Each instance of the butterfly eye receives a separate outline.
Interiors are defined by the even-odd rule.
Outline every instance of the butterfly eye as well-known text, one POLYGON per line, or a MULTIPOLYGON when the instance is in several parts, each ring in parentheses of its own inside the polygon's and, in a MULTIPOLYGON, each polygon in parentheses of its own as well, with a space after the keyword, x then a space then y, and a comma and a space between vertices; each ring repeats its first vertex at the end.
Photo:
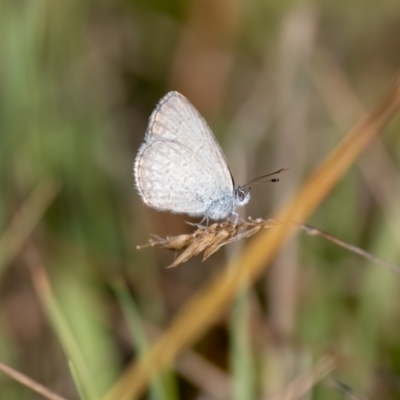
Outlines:
POLYGON ((238 189, 237 194, 237 198, 240 203, 244 201, 246 196, 245 197, 245 193, 242 191, 244 190, 238 189))

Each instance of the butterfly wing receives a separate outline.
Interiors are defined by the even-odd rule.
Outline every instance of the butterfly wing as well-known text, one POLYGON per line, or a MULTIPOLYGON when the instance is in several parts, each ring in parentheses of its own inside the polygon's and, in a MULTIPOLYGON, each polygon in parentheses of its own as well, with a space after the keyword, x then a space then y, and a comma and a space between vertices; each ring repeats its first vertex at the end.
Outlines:
MULTIPOLYGON (((194 215, 207 215, 207 211, 212 203, 219 199, 232 199, 233 185, 232 177, 221 149, 213 134, 203 118, 185 97, 176 92, 171 92, 162 98, 151 116, 145 138, 136 158, 134 171, 137 188, 144 201, 149 205, 158 209, 194 215)), ((230 204, 225 207, 230 208, 230 204)))

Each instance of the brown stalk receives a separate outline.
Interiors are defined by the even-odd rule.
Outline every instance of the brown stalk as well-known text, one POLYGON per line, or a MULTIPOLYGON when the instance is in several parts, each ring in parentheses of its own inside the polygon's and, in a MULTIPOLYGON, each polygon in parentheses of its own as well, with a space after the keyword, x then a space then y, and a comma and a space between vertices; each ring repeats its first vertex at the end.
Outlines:
MULTIPOLYGON (((151 239, 148 245, 139 247, 157 246, 177 251, 185 249, 168 268, 175 267, 182 264, 191 258, 196 256, 204 250, 203 261, 209 257, 222 246, 237 241, 248 238, 254 235, 262 229, 268 229, 283 223, 272 219, 266 220, 259 219, 253 220, 249 217, 249 221, 242 222, 237 225, 228 223, 214 224, 208 228, 204 227, 198 228, 194 233, 172 237, 151 239), (185 236, 184 240, 181 239, 185 236)), ((336 237, 314 227, 304 224, 300 224, 292 221, 292 223, 311 236, 320 236, 362 257, 391 271, 400 276, 400 267, 387 262, 356 246, 345 242, 336 237)))
POLYGON ((42 219, 45 213, 54 200, 61 188, 58 182, 48 178, 44 178, 35 187, 17 212, 11 220, 7 228, 0 238, 0 274, 3 273, 7 266, 11 264, 18 255, 25 244, 36 227, 42 219))
POLYGON ((50 400, 66 400, 65 398, 55 393, 48 389, 44 386, 30 378, 18 371, 0 362, 0 371, 29 388, 35 392, 50 400))
POLYGON ((312 236, 320 236, 354 253, 359 255, 364 258, 385 268, 393 272, 400 277, 400 268, 397 266, 387 262, 358 247, 351 244, 345 242, 327 233, 305 224, 300 224, 300 228, 305 231, 312 236))
MULTIPOLYGON (((220 400, 229 399, 231 398, 232 385, 231 377, 224 371, 193 350, 187 348, 177 359, 175 365, 175 370, 187 380, 197 387, 204 393, 207 395, 220 400)), ((144 321, 146 333, 152 341, 157 339, 161 335, 161 331, 151 323, 144 321)))
POLYGON ((300 399, 310 391, 315 384, 323 379, 328 375, 335 369, 337 365, 337 361, 333 358, 328 356, 324 356, 319 360, 311 370, 303 372, 298 376, 291 382, 280 392, 268 398, 268 400, 293 400, 300 399))

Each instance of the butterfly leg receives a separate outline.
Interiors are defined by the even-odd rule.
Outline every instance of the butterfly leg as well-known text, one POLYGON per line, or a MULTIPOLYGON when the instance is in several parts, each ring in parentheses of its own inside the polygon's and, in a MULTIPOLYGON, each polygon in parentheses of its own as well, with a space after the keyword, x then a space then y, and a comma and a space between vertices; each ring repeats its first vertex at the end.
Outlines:
POLYGON ((205 227, 207 231, 207 229, 209 224, 209 218, 207 215, 203 217, 203 218, 197 226, 199 227, 203 227, 202 226, 204 227, 203 222, 206 221, 205 227))
POLYGON ((235 221, 234 223, 236 226, 239 219, 239 214, 235 212, 233 212, 232 211, 231 216, 234 215, 235 217, 235 221))

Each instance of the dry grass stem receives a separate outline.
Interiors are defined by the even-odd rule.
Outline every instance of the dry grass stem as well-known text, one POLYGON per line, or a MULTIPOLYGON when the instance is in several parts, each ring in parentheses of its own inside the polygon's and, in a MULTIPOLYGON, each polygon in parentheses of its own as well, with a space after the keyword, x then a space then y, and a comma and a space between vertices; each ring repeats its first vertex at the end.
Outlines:
POLYGON ((41 220, 46 211, 60 191, 60 184, 52 179, 46 178, 37 184, 18 211, 13 217, 6 230, 0 238, 0 273, 4 272, 5 268, 16 258, 34 230, 41 220))
POLYGON ((53 392, 45 387, 39 383, 35 381, 18 371, 17 371, 10 367, 0 362, 0 371, 29 388, 35 392, 50 400, 66 400, 65 398, 53 392))
MULTIPOLYGON (((250 219, 239 224, 233 224, 228 222, 220 223, 215 223, 208 227, 200 226, 194 233, 168 237, 164 239, 157 237, 150 239, 147 245, 138 246, 139 249, 151 246, 157 246, 175 251, 184 250, 168 268, 176 267, 203 252, 203 261, 205 260, 223 246, 233 242, 251 237, 262 229, 271 228, 283 223, 272 219, 264 220, 260 218, 254 220, 250 219)), ((323 231, 305 224, 300 224, 292 222, 297 226, 311 236, 320 236, 358 255, 391 271, 400 276, 400 267, 387 262, 356 246, 345 242, 323 231)))
MULTIPOLYGON (((174 368, 180 375, 199 389, 204 394, 220 400, 226 400, 231 398, 232 390, 232 381, 230 376, 220 368, 192 349, 187 349, 178 357, 175 363, 174 368)), ((156 340, 161 335, 162 331, 153 324, 147 321, 143 321, 147 336, 152 341, 156 340)))
POLYGON ((293 400, 300 399, 308 393, 312 388, 315 384, 323 379, 335 369, 337 365, 337 361, 333 357, 325 356, 317 362, 315 366, 309 371, 303 372, 297 377, 283 390, 279 393, 268 398, 268 400, 293 400))
POLYGON ((343 399, 350 400, 369 400, 368 398, 362 395, 357 394, 348 386, 330 377, 328 377, 324 382, 326 386, 336 391, 341 394, 343 399))
POLYGON ((206 226, 196 225, 198 229, 192 233, 168 237, 164 239, 156 236, 148 241, 150 242, 146 245, 136 246, 140 249, 151 246, 157 246, 175 251, 184 250, 168 268, 173 268, 185 262, 203 252, 203 261, 205 260, 217 251, 223 246, 233 242, 247 238, 253 235, 263 228, 270 228, 280 223, 272 220, 266 220, 258 219, 241 222, 240 224, 233 224, 229 222, 215 223, 207 227, 206 226))
POLYGON ((325 238, 330 241, 354 253, 359 255, 364 258, 391 271, 400 276, 400 267, 385 261, 358 247, 354 245, 345 242, 327 233, 305 224, 300 224, 300 228, 305 231, 310 235, 315 236, 320 236, 325 238))

